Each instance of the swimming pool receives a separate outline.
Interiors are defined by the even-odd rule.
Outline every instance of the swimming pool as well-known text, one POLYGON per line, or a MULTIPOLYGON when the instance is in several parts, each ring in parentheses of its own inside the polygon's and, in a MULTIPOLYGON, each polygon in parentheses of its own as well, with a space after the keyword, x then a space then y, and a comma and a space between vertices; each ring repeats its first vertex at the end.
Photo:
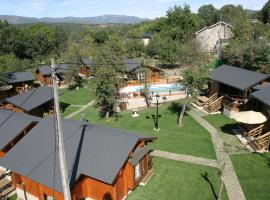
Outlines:
MULTIPOLYGON (((156 84, 154 85, 150 85, 149 88, 150 93, 157 94, 170 94, 177 93, 183 91, 184 91, 184 87, 180 84, 156 84)), ((125 87, 120 89, 120 93, 123 94, 131 93, 136 92, 141 92, 143 90, 144 86, 127 86, 125 87)))

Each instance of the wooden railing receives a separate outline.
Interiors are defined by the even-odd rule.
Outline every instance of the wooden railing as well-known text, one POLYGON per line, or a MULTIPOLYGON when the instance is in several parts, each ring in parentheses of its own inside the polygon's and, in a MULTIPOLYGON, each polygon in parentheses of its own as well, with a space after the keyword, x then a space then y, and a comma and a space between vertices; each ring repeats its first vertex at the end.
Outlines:
POLYGON ((208 103, 209 104, 205 105, 204 109, 208 112, 210 113, 217 112, 221 109, 222 105, 223 96, 222 96, 217 99, 208 103))
POLYGON ((270 140, 270 132, 267 133, 262 135, 258 137, 253 140, 250 140, 248 143, 253 149, 258 150, 269 150, 270 140))

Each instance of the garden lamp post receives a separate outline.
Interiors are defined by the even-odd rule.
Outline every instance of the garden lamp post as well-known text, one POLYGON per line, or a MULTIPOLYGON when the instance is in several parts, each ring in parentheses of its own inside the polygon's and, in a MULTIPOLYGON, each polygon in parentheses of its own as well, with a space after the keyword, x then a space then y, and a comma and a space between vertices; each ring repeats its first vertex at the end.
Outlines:
MULTIPOLYGON (((150 105, 153 101, 153 97, 154 97, 156 101, 157 102, 152 104, 156 104, 156 114, 154 114, 150 117, 154 120, 154 125, 155 125, 154 129, 155 131, 159 131, 160 130, 159 125, 159 117, 160 119, 161 115, 159 115, 159 109, 158 109, 160 104, 163 104, 160 101, 160 96, 161 95, 157 94, 156 95, 152 97, 151 95, 149 98, 150 105)), ((163 96, 162 101, 163 99, 163 103, 165 103, 167 101, 167 97, 165 96, 163 96)))

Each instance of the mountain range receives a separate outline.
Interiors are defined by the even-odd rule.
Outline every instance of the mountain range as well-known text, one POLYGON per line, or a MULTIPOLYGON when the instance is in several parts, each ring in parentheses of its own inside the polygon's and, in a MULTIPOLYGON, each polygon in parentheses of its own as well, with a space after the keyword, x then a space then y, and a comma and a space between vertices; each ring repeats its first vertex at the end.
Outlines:
POLYGON ((0 15, 0 20, 5 20, 12 24, 24 24, 45 23, 67 23, 88 24, 134 24, 149 20, 150 19, 135 17, 136 16, 116 15, 106 15, 91 17, 62 17, 58 18, 46 17, 40 18, 30 17, 26 17, 11 15, 0 15))

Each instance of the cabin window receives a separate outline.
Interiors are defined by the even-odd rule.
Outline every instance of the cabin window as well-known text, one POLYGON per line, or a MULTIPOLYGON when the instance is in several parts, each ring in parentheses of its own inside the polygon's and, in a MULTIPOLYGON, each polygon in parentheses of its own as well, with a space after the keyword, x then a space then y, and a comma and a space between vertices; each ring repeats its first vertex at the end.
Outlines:
POLYGON ((44 194, 44 200, 54 200, 56 199, 52 196, 51 196, 44 194))
POLYGON ((145 80, 145 73, 144 72, 140 72, 136 74, 138 75, 137 76, 138 80, 145 80))
POLYGON ((138 163, 135 167, 135 180, 137 181, 141 176, 141 174, 140 163, 138 163))

